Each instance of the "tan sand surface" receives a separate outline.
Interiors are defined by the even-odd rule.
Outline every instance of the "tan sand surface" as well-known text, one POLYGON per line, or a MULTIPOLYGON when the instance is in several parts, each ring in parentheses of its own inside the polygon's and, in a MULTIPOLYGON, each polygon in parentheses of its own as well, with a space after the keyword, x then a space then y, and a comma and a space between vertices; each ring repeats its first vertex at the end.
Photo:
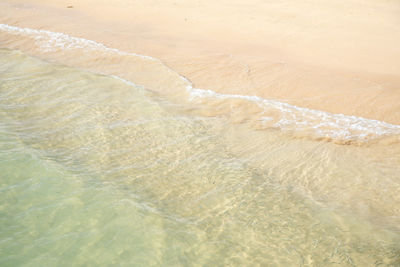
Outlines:
POLYGON ((393 0, 349 0, 345 1, 319 0, 272 1, 252 0, 215 1, 197 0, 154 0, 150 1, 126 0, 107 1, 103 0, 64 1, 56 0, 3 0, 0 4, 0 23, 66 33, 75 36, 97 41, 124 51, 129 51, 159 58, 169 66, 192 81, 196 87, 227 93, 255 95, 269 99, 274 99, 303 107, 381 120, 391 123, 400 124, 400 2, 393 0))

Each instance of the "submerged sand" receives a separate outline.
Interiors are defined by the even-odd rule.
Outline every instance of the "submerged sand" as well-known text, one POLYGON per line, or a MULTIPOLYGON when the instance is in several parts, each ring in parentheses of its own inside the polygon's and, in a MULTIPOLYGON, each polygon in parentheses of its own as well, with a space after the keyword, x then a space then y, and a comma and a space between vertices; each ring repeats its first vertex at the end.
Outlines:
POLYGON ((400 124, 400 18, 400 3, 396 1, 356 0, 335 2, 329 1, 283 1, 275 2, 254 0, 248 1, 111 1, 63 1, 33 0, 16 1, 7 0, 0 2, 0 23, 17 26, 61 32, 99 42, 122 51, 127 51, 159 58, 171 68, 189 79, 196 87, 229 94, 254 95, 287 103, 301 107, 379 120, 395 124, 400 124))

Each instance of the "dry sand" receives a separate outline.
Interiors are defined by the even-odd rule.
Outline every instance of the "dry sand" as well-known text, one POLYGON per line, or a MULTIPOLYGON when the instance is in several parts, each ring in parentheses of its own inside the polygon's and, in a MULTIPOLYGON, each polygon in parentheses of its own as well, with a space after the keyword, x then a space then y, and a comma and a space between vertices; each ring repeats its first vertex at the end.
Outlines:
POLYGON ((195 0, 154 0, 150 1, 120 0, 113 1, 97 0, 69 1, 49 0, 3 0, 0 4, 0 22, 21 27, 50 30, 101 42, 111 47, 159 58, 172 68, 192 81, 196 87, 227 93, 255 95, 270 99, 275 99, 302 107, 381 120, 400 125, 400 2, 393 0, 343 0, 339 1, 317 0, 273 1, 249 0, 217 1, 195 0))

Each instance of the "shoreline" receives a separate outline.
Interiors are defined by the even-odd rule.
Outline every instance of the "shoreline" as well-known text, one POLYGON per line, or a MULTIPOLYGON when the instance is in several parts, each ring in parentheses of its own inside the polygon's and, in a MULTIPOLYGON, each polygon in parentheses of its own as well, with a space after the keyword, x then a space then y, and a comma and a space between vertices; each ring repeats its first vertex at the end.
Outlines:
MULTIPOLYGON (((395 61, 400 54, 400 50, 390 43, 383 47, 378 56, 368 52, 374 45, 355 43, 351 44, 361 49, 359 53, 343 59, 334 61, 328 55, 299 55, 301 51, 311 50, 317 54, 322 42, 319 40, 307 47, 301 43, 311 42, 310 36, 315 30, 304 28, 296 50, 289 47, 294 38, 287 36, 281 46, 277 40, 290 32, 295 35, 296 26, 291 22, 307 18, 301 16, 300 3, 292 8, 285 6, 263 6, 258 13, 247 5, 241 6, 245 10, 243 17, 237 14, 240 1, 236 1, 224 12, 220 14, 222 4, 201 5, 201 2, 188 2, 184 4, 165 2, 152 5, 118 2, 114 6, 101 2, 96 5, 90 0, 75 5, 41 0, 40 4, 32 3, 28 0, 2 3, 1 22, 19 26, 60 32, 100 42, 110 47, 158 58, 169 67, 190 80, 198 88, 209 89, 224 94, 255 95, 259 97, 287 103, 291 105, 333 113, 379 120, 394 124, 400 124, 400 74, 395 70, 400 69, 400 61, 395 61), (261 11, 281 11, 275 15, 276 22, 269 20, 263 24, 259 23, 261 11), (256 24, 244 19, 244 30, 235 29, 234 18, 244 18, 251 11, 256 24), (293 14, 297 14, 301 18, 288 19, 287 25, 283 26, 285 8, 289 8, 293 14), (219 36, 222 26, 231 25, 225 36, 219 36), (189 28, 184 25, 179 26, 178 20, 185 14, 187 18, 183 23, 190 24, 189 28), (267 29, 256 36, 255 32, 263 26, 267 29), (148 17, 157 12, 161 12, 158 17, 148 17), (266 42, 266 37, 274 37, 270 43, 266 42), (356 61, 357 57, 363 56, 365 60, 356 61), (371 64, 363 64, 367 59, 371 60, 371 64), (210 23, 219 18, 224 21, 210 23), (167 25, 156 23, 170 21, 167 25), (394 56, 382 58, 384 54, 394 56), (203 30, 206 35, 198 34, 203 30), (281 33, 273 32, 282 29, 281 33), (305 57, 310 57, 306 63, 305 57), (138 5, 143 9, 137 10, 138 5), (197 8, 205 13, 200 13, 197 8)), ((381 25, 370 22, 378 28, 370 31, 374 34, 393 25, 394 17, 390 17, 387 21, 381 25)), ((389 7, 400 7, 395 3, 377 4, 381 12, 389 12, 389 7)), ((387 32, 381 31, 381 40, 400 40, 400 35, 387 36, 387 32)), ((346 40, 336 40, 345 52, 346 40)), ((342 35, 356 30, 349 27, 349 31, 343 30, 342 35)), ((310 16, 319 17, 314 9, 310 16)), ((325 37, 339 33, 325 33, 325 37)), ((364 9, 371 8, 373 0, 364 9)), ((330 9, 321 5, 324 12, 330 9)), ((359 10, 358 18, 367 18, 362 16, 359 10)), ((337 12, 338 7, 331 9, 337 12)))
POLYGON ((254 129, 266 129, 277 128, 296 137, 306 137, 317 140, 325 140, 340 144, 357 144, 370 143, 375 141, 396 142, 400 129, 400 125, 391 124, 383 121, 367 119, 362 117, 349 116, 295 106, 286 103, 254 96, 233 94, 222 94, 211 90, 196 88, 192 82, 166 65, 159 59, 148 56, 131 53, 108 47, 101 43, 56 32, 26 28, 21 28, 5 24, 0 24, 0 29, 3 34, 0 39, 11 45, 34 54, 39 53, 40 57, 60 63, 66 61, 75 66, 113 77, 135 86, 135 82, 140 78, 139 86, 161 94, 169 99, 179 103, 192 106, 189 110, 193 110, 194 103, 196 112, 204 116, 211 116, 226 115, 233 123, 250 121, 254 129), (127 68, 136 68, 135 75, 129 76, 121 68, 111 69, 102 67, 105 62, 120 62, 116 65, 121 65, 123 60, 127 68), (168 85, 171 90, 167 90, 169 94, 165 94, 164 90, 168 85), (84 60, 69 60, 77 56, 84 60), (154 81, 153 75, 157 75, 160 81, 154 81), (102 63, 97 62, 98 58, 102 58, 102 63), (94 60, 95 64, 87 63, 94 60), (147 70, 143 72, 143 67, 147 70))

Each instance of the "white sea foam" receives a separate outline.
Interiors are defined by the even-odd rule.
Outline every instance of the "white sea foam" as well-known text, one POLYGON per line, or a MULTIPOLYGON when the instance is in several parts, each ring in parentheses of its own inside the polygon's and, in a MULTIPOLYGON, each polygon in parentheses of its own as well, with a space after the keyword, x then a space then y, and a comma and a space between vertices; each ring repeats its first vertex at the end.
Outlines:
POLYGON ((105 45, 92 40, 76 37, 71 36, 67 34, 55 32, 44 30, 40 30, 28 28, 22 28, 5 24, 0 24, 0 30, 5 32, 33 37, 36 42, 36 44, 47 51, 53 51, 58 48, 63 49, 84 49, 101 50, 107 52, 114 53, 122 55, 127 55, 134 56, 150 60, 159 60, 149 56, 133 53, 121 51, 117 49, 108 47, 105 45))
MULTIPOLYGON (((87 49, 100 51, 117 54, 123 56, 132 56, 152 61, 156 61, 163 65, 167 70, 177 74, 180 79, 187 85, 186 88, 190 96, 191 100, 202 98, 210 98, 222 100, 226 100, 239 99, 245 101, 249 101, 261 107, 264 111, 263 113, 271 113, 271 111, 280 114, 273 117, 260 115, 259 122, 268 126, 296 132, 297 131, 307 131, 318 137, 329 138, 340 140, 368 140, 389 135, 400 135, 400 125, 391 124, 381 121, 341 114, 335 114, 327 112, 300 107, 277 101, 266 99, 256 96, 232 94, 224 94, 209 90, 194 88, 191 82, 185 77, 176 73, 157 58, 119 50, 115 48, 111 48, 98 42, 81 38, 71 36, 63 33, 27 28, 22 28, 5 24, 0 24, 0 30, 11 34, 28 36, 34 39, 37 46, 49 52, 59 49, 87 49)), ((124 79, 125 82, 130 82, 124 79)))
POLYGON ((387 135, 400 135, 400 125, 390 124, 382 121, 341 114, 335 114, 327 112, 300 107, 273 100, 266 99, 256 96, 229 94, 223 94, 208 90, 187 87, 190 93, 192 98, 201 98, 236 99, 240 99, 253 102, 262 108, 265 112, 272 111, 279 111, 279 116, 276 118, 261 116, 260 119, 262 122, 267 123, 274 127, 280 128, 284 130, 296 131, 313 131, 318 137, 322 137, 343 140, 371 139, 387 135))

